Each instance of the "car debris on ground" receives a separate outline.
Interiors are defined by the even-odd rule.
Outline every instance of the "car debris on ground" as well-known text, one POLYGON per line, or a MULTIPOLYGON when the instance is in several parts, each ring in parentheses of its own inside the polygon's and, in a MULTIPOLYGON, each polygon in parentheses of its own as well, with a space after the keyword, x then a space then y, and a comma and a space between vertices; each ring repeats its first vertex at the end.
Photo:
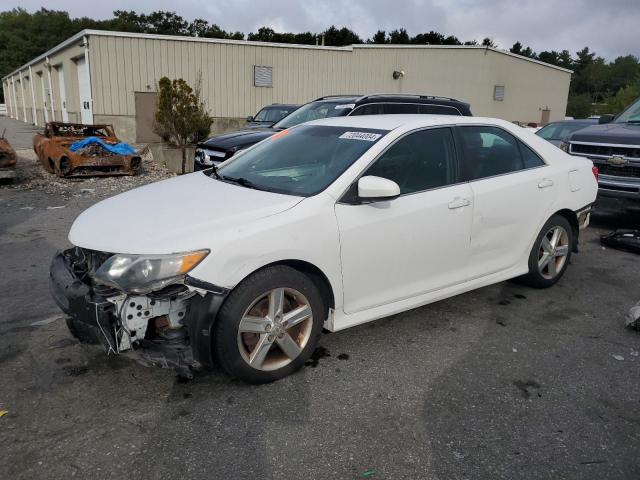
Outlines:
POLYGON ((625 318, 625 325, 626 327, 640 331, 640 302, 639 302, 631 308, 625 318))
POLYGON ((602 244, 612 248, 618 249, 640 254, 640 230, 623 229, 619 229, 615 231, 601 236, 600 240, 602 244))
POLYGON ((39 133, 34 136, 33 143, 34 149, 43 168, 50 173, 54 173, 59 177, 96 176, 129 175, 135 175, 139 172, 141 165, 141 157, 135 149, 117 138, 111 125, 102 124, 98 125, 90 125, 55 122, 48 122, 45 127, 44 133, 39 133))
POLYGON ((4 133, 0 138, 0 180, 11 179, 15 179, 15 167, 17 160, 16 153, 7 139, 5 138, 4 133))

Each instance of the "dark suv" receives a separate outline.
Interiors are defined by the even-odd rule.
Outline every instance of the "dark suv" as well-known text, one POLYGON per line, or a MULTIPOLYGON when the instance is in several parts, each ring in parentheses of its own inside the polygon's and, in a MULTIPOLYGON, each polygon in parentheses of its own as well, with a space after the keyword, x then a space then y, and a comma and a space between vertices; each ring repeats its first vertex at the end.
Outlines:
POLYGON ((255 116, 247 116, 245 127, 270 127, 297 109, 301 105, 289 104, 272 104, 262 108, 255 116))
POLYGON ((606 114, 600 118, 600 124, 587 127, 572 134, 560 147, 572 155, 584 156, 592 160, 599 171, 599 202, 601 206, 607 203, 614 203, 618 206, 636 209, 640 209, 640 98, 638 98, 628 108, 615 117, 606 114))
POLYGON ((472 116, 469 104, 451 98, 435 96, 400 94, 377 94, 364 96, 358 95, 338 95, 321 97, 299 108, 269 128, 259 128, 243 129, 213 137, 197 145, 195 156, 195 169, 201 169, 211 167, 229 158, 239 151, 245 149, 266 138, 280 131, 308 121, 329 117, 356 115, 397 114, 431 114, 465 116, 472 116))

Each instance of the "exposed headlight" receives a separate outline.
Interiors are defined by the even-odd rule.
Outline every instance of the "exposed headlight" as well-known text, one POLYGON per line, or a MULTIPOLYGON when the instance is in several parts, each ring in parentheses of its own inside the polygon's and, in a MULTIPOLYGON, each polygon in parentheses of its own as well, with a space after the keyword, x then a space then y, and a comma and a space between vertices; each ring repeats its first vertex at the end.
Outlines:
POLYGON ((563 141, 561 141, 559 145, 559 148, 565 152, 567 152, 568 154, 569 149, 569 145, 567 142, 563 141))
POLYGON ((143 293, 162 288, 172 283, 192 270, 209 254, 209 249, 191 252, 165 255, 140 255, 118 254, 112 256, 103 263, 94 274, 94 279, 100 283, 114 287, 126 292, 143 293))

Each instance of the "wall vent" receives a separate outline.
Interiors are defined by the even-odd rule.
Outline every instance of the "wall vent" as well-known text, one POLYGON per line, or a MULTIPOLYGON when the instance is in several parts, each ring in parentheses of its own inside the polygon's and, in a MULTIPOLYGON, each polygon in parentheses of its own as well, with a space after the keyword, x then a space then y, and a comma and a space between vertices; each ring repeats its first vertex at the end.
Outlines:
POLYGON ((266 66, 254 66, 254 86, 259 87, 272 87, 272 67, 266 66))

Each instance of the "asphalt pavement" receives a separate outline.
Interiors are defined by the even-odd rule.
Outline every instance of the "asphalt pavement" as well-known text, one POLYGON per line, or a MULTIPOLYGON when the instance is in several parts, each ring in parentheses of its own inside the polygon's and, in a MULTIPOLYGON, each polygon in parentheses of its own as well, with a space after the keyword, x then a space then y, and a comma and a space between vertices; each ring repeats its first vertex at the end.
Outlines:
POLYGON ((48 266, 55 251, 68 245, 66 233, 77 214, 102 198, 99 194, 58 195, 40 190, 10 190, 0 186, 0 379, 0 409, 9 412, 0 417, 0 479, 121 478, 242 479, 605 479, 640 479, 640 334, 623 328, 622 317, 640 298, 640 256, 601 247, 597 237, 615 227, 640 226, 637 215, 599 214, 582 236, 580 248, 562 281, 549 290, 534 290, 512 282, 505 282, 338 333, 324 334, 310 364, 292 377, 259 387, 231 380, 218 370, 203 374, 184 384, 170 370, 143 367, 124 358, 108 357, 98 348, 82 346, 72 339, 48 291, 48 266))

